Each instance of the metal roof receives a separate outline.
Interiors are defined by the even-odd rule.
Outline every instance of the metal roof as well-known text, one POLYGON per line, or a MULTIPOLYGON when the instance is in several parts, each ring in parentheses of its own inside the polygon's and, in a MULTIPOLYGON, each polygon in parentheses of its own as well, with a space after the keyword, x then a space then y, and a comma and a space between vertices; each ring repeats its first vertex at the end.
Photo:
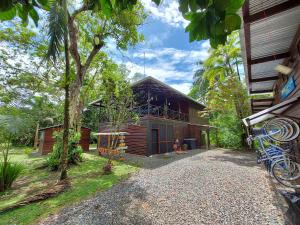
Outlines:
POLYGON ((290 57, 290 47, 299 28, 300 20, 300 0, 246 0, 242 10, 243 18, 243 25, 240 33, 241 39, 242 56, 244 64, 247 85, 250 94, 263 93, 272 93, 276 82, 280 74, 274 68, 279 64, 283 64, 286 59, 290 57))
MULTIPOLYGON (((150 76, 148 76, 138 81, 133 83, 131 86, 133 89, 143 85, 143 84, 148 83, 148 82, 152 84, 150 85, 157 86, 157 91, 167 90, 173 95, 175 95, 183 98, 201 107, 201 108, 205 108, 206 106, 192 98, 184 94, 170 86, 150 76)), ((97 100, 90 103, 90 105, 99 106, 100 106, 101 98, 97 100)))
POLYGON ((266 120, 274 117, 283 113, 291 107, 295 102, 300 100, 300 96, 296 97, 294 97, 288 100, 282 102, 276 105, 259 112, 252 115, 248 117, 243 119, 243 123, 247 126, 252 126, 258 123, 262 122, 266 120))

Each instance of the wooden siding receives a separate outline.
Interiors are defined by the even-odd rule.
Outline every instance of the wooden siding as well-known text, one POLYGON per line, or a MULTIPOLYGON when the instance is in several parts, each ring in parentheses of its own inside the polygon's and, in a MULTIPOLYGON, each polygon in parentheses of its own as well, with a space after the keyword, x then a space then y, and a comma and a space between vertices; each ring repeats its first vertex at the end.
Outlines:
MULTIPOLYGON (((183 140, 187 138, 196 138, 196 145, 198 149, 205 144, 202 140, 203 140, 202 134, 207 128, 203 127, 200 125, 187 123, 187 122, 172 120, 160 118, 152 117, 147 117, 146 119, 149 123, 148 127, 150 135, 147 140, 150 144, 152 140, 151 133, 151 129, 159 129, 159 153, 164 153, 173 151, 173 144, 177 138, 181 144, 183 144, 183 140)), ((148 155, 155 154, 154 150, 151 145, 148 145, 148 155)))
POLYGON ((201 138, 202 140, 202 130, 199 126, 195 125, 193 125, 189 124, 188 126, 189 132, 190 139, 191 138, 195 138, 196 140, 196 144, 197 148, 200 148, 203 144, 201 138))
MULTIPOLYGON (((55 143, 55 139, 53 138, 53 134, 55 131, 59 131, 63 128, 59 127, 50 127, 52 128, 47 128, 40 131, 39 150, 40 153, 44 155, 47 154, 53 150, 53 146, 55 143), (41 139, 41 135, 44 135, 43 139, 41 139)), ((82 128, 81 131, 81 138, 79 143, 83 150, 84 151, 89 151, 90 130, 91 129, 86 128, 82 128)))
POLYGON ((203 108, 200 108, 198 107, 194 104, 190 104, 189 108, 188 112, 189 110, 189 121, 190 123, 201 124, 208 124, 208 120, 202 117, 201 116, 201 111, 203 111, 203 108))
POLYGON ((127 153, 141 155, 146 155, 147 151, 147 127, 139 125, 129 125, 125 128, 121 130, 129 133, 128 137, 127 135, 125 141, 128 147, 128 148, 126 151, 127 153))

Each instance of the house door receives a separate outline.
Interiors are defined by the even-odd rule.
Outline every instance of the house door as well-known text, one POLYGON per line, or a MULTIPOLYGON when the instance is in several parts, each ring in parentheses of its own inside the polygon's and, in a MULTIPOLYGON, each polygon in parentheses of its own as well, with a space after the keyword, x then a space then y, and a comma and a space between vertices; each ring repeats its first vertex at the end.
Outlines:
POLYGON ((152 154, 159 154, 159 130, 157 129, 152 129, 152 154))

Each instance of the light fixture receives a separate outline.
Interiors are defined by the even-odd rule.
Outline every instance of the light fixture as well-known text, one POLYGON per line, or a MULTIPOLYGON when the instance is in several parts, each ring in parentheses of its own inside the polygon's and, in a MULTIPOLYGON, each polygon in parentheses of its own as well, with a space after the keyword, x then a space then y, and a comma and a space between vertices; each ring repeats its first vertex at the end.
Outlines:
POLYGON ((293 70, 289 67, 279 64, 279 66, 278 64, 275 68, 275 70, 285 75, 287 75, 291 73, 292 71, 293 70))

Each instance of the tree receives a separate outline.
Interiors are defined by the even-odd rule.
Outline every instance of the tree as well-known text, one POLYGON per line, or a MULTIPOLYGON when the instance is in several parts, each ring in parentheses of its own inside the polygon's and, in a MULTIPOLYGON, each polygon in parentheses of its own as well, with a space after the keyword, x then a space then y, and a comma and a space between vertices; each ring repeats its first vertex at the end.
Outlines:
POLYGON ((245 139, 245 133, 242 121, 244 117, 248 116, 249 112, 248 95, 243 81, 239 75, 239 64, 241 63, 240 54, 240 47, 238 38, 238 34, 235 32, 228 36, 228 40, 224 46, 220 45, 215 49, 210 49, 210 56, 201 64, 200 73, 198 70, 194 78, 194 83, 191 94, 193 94, 198 98, 204 98, 210 117, 210 122, 214 125, 223 130, 219 132, 220 136, 220 142, 225 147, 242 147, 246 146, 245 139))
POLYGON ((205 71, 203 68, 203 62, 199 62, 198 65, 201 67, 195 73, 193 78, 194 80, 192 88, 189 94, 189 96, 200 101, 201 102, 205 104, 206 102, 206 94, 208 91, 209 87, 209 83, 207 79, 205 79, 203 75, 205 71))
POLYGON ((127 82, 121 74, 116 70, 115 73, 103 73, 103 83, 102 85, 103 93, 101 96, 101 104, 104 110, 103 115, 106 121, 108 121, 109 130, 113 133, 107 147, 108 147, 108 157, 109 155, 108 164, 110 168, 112 158, 112 154, 109 153, 116 148, 118 143, 119 135, 115 134, 121 131, 122 126, 126 124, 129 120, 133 120, 135 115, 131 110, 133 101, 133 94, 129 82, 127 82))
MULTIPOLYGON (((237 12, 241 8, 245 0, 179 0, 179 9, 182 13, 183 17, 190 22, 186 28, 186 32, 189 32, 190 42, 210 39, 210 44, 213 48, 217 48, 218 45, 224 45, 229 34, 234 31, 240 29, 241 23, 241 19, 237 12)), ((28 17, 31 17, 37 26, 39 18, 36 8, 49 9, 48 0, 42 0, 24 1, 18 0, 12 1, 6 0, 0 3, 0 20, 10 20, 16 16, 19 16, 26 25, 28 22, 28 17)), ((131 7, 138 2, 133 0, 129 1, 119 1, 105 0, 101 1, 89 0, 84 2, 84 5, 79 9, 74 11, 78 13, 83 11, 90 10, 96 11, 101 10, 106 15, 110 17, 114 10, 119 9, 124 9, 131 7)), ((161 3, 161 0, 152 0, 158 5, 161 3)))
POLYGON ((0 148, 2 152, 2 158, 0 162, 0 192, 4 191, 9 188, 10 188, 15 179, 19 176, 22 170, 22 166, 18 164, 9 162, 9 152, 11 148, 12 139, 16 134, 20 133, 22 129, 26 129, 26 123, 23 123, 22 119, 20 119, 18 115, 14 115, 12 111, 10 115, 0 115, 0 139, 1 143, 0 148))

